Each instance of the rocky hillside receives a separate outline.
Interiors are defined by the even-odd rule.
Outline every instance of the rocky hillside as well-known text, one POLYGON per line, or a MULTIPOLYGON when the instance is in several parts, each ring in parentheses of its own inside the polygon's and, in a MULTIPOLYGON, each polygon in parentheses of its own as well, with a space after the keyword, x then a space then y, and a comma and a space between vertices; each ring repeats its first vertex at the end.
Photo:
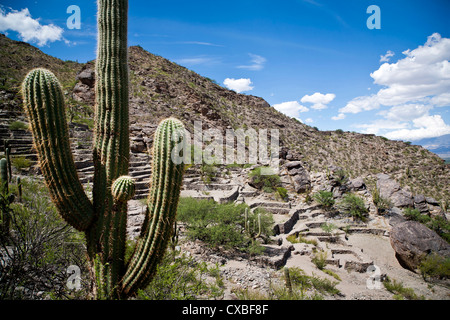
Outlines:
MULTIPOLYGON (((376 174, 383 173, 387 174, 415 194, 419 193, 447 204, 450 198, 450 167, 438 156, 421 147, 397 141, 391 141, 379 136, 339 131, 319 131, 282 114, 269 105, 264 99, 249 95, 239 94, 219 86, 211 80, 159 56, 153 55, 137 45, 129 48, 130 81, 131 85, 130 106, 131 133, 135 150, 143 151, 148 149, 151 144, 154 125, 166 116, 174 116, 180 118, 191 131, 194 121, 202 121, 204 129, 211 128, 227 129, 250 128, 279 129, 282 147, 282 158, 290 160, 300 160, 309 172, 327 171, 330 165, 343 168, 350 177, 363 177, 368 183, 376 181, 376 174)), ((70 61, 63 61, 45 54, 38 49, 26 43, 11 40, 0 34, 0 102, 2 110, 21 111, 19 88, 20 82, 28 70, 34 67, 45 67, 56 73, 64 88, 67 99, 68 111, 72 121, 92 125, 93 103, 93 87, 95 79, 93 71, 93 62, 82 64, 70 61)))

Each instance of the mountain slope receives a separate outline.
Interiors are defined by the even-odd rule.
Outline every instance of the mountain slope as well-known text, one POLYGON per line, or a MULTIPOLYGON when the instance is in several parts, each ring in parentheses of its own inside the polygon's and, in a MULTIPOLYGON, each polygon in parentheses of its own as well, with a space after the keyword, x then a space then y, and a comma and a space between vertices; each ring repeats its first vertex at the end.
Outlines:
MULTIPOLYGON (((191 132, 195 121, 202 121, 203 128, 232 129, 279 129, 284 158, 302 160, 310 171, 326 171, 330 165, 341 166, 351 177, 364 176, 370 180, 370 176, 381 172, 389 174, 404 186, 409 186, 414 193, 421 193, 441 201, 450 201, 450 167, 435 154, 419 146, 389 140, 373 135, 336 131, 319 131, 282 114, 269 105, 264 99, 249 95, 239 94, 221 87, 214 82, 168 60, 150 53, 137 45, 129 48, 130 88, 130 117, 131 129, 147 127, 155 124, 165 117, 174 116, 182 120, 191 132)), ((0 39, 0 83, 1 87, 0 102, 3 108, 21 109, 18 92, 20 81, 29 69, 40 66, 52 69, 60 79, 65 89, 70 110, 81 108, 92 110, 92 102, 74 99, 73 89, 77 82, 76 75, 82 70, 93 69, 93 62, 82 64, 60 60, 46 55, 30 45, 11 40, 1 34, 0 39), (13 98, 16 103, 11 104, 13 98)), ((138 131, 147 141, 151 142, 151 131, 138 131)), ((92 85, 82 90, 93 91, 92 85)))

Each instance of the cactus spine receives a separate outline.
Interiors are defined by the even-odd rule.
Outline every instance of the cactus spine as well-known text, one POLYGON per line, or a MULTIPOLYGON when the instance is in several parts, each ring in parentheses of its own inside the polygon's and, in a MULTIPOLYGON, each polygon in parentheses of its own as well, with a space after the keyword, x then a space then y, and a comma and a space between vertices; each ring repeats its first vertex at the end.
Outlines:
POLYGON ((148 211, 135 251, 128 262, 124 261, 126 236, 127 202, 134 194, 134 181, 128 176, 129 152, 128 79, 127 54, 127 22, 128 0, 98 0, 98 42, 96 66, 96 102, 93 149, 94 171, 93 202, 87 197, 78 178, 70 148, 63 96, 60 84, 52 72, 42 69, 33 69, 26 77, 22 86, 25 108, 29 117, 42 171, 53 201, 61 215, 68 223, 86 234, 87 250, 90 262, 93 297, 102 299, 125 298, 133 295, 150 281, 171 237, 183 175, 184 164, 176 164, 170 160, 172 148, 183 136, 184 128, 181 122, 171 118, 162 121, 156 131, 154 140, 151 188, 148 200, 148 211))

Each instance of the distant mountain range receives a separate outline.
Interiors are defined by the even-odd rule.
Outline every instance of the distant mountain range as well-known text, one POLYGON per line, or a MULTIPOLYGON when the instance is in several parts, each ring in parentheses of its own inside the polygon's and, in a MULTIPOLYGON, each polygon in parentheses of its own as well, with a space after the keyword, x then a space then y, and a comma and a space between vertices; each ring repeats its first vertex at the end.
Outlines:
POLYGON ((423 147, 436 154, 440 157, 446 160, 450 160, 450 134, 449 134, 434 138, 427 138, 416 141, 413 144, 422 146, 423 147))

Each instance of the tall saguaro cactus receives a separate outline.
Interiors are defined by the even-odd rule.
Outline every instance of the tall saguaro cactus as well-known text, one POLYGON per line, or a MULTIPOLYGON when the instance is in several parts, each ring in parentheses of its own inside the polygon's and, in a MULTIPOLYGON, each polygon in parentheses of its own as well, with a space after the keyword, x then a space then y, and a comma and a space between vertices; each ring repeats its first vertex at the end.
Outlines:
POLYGON ((129 152, 128 79, 127 54, 127 18, 128 4, 126 0, 98 0, 98 42, 96 66, 96 100, 93 154, 95 171, 92 202, 86 195, 78 178, 70 148, 64 102, 61 87, 56 77, 49 70, 35 69, 29 72, 22 85, 25 108, 29 117, 42 171, 53 201, 62 217, 75 228, 85 232, 93 285, 92 292, 95 298, 126 298, 134 294, 151 280, 169 242, 173 228, 184 168, 183 164, 175 164, 171 159, 171 151, 183 136, 184 128, 181 122, 172 118, 164 120, 159 124, 154 137, 152 174, 147 214, 135 251, 129 261, 125 261, 126 224, 127 220, 127 201, 134 196, 134 180, 128 176, 129 152))

